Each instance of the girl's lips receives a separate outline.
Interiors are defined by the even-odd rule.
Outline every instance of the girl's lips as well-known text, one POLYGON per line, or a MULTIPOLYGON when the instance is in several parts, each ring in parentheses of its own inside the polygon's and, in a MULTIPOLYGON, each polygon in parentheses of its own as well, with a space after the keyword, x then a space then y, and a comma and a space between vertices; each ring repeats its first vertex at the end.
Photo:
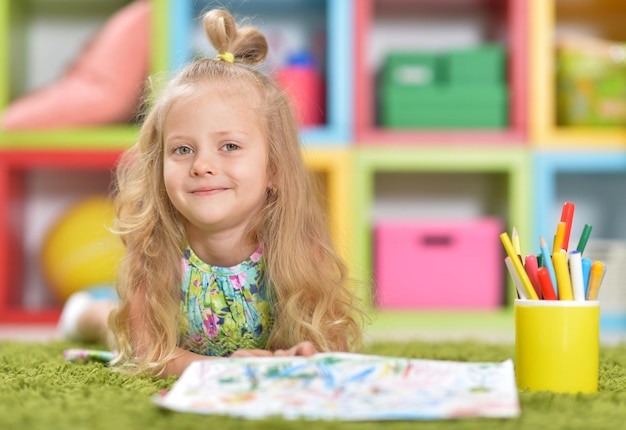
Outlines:
POLYGON ((192 191, 192 194, 197 195, 210 195, 218 193, 226 190, 226 188, 200 188, 202 189, 197 189, 192 191))

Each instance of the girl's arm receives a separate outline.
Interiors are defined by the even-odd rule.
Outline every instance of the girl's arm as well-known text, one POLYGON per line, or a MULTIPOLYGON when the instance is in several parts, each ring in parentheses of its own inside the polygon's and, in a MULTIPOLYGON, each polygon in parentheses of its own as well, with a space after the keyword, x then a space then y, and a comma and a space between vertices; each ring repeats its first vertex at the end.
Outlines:
MULTIPOLYGON (((230 357, 234 358, 249 357, 289 356, 310 356, 318 352, 310 342, 302 342, 287 350, 280 350, 272 351, 256 349, 243 349, 235 351, 230 357)), ((206 356, 191 352, 180 348, 176 348, 176 358, 172 359, 166 365, 162 377, 166 378, 173 375, 180 376, 187 366, 193 362, 198 360, 217 359, 221 359, 224 357, 218 357, 206 356)))
MULTIPOLYGON (((131 303, 129 315, 129 323, 131 334, 131 340, 133 349, 137 355, 145 355, 141 345, 146 345, 145 326, 142 316, 142 311, 145 307, 144 298, 138 299, 142 295, 138 295, 131 303)), ((256 349, 242 349, 234 352, 230 357, 257 357, 280 356, 309 356, 318 352, 311 342, 302 342, 287 350, 280 350, 272 351, 256 349)), ((217 359, 221 357, 206 356, 176 347, 175 352, 175 357, 166 363, 161 375, 164 379, 170 376, 180 376, 187 367, 193 362, 198 360, 217 359)))

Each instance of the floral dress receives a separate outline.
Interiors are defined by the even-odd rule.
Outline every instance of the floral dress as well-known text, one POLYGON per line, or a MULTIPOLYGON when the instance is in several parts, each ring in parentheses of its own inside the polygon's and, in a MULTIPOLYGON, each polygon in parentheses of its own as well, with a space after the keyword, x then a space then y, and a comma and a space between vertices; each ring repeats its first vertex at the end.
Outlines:
POLYGON ((189 247, 183 256, 183 279, 181 293, 179 332, 179 346, 199 354, 210 356, 227 356, 239 349, 265 349, 273 320, 271 308, 267 295, 264 260, 260 249, 254 252, 247 260, 233 267, 219 267, 210 265, 200 260, 189 247))

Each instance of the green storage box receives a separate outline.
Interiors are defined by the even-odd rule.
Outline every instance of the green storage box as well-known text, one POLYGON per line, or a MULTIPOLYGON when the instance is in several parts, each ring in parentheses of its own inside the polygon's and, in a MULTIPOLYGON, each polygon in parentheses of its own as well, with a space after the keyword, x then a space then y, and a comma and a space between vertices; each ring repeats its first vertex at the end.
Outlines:
POLYGON ((498 44, 484 44, 476 47, 452 50, 441 54, 441 80, 451 85, 488 84, 499 84, 506 81, 506 58, 504 48, 498 44))
POLYGON ((389 87, 385 89, 381 95, 381 105, 383 108, 389 106, 418 107, 447 108, 460 107, 499 106, 506 109, 508 104, 508 89, 503 85, 460 86, 434 85, 429 87, 415 88, 389 87))
POLYGON ((508 111, 496 107, 495 108, 467 109, 456 108, 446 109, 392 108, 384 111, 381 119, 385 127, 396 129, 410 129, 421 128, 444 129, 498 129, 506 127, 508 123, 508 111))
POLYGON ((440 74, 438 57, 436 54, 423 52, 393 52, 388 55, 383 65, 381 82, 383 86, 418 87, 432 85, 436 83, 440 74))
POLYGON ((503 128, 508 125, 508 107, 509 101, 507 89, 504 85, 460 86, 437 85, 423 88, 409 88, 393 87, 387 88, 381 95, 380 123, 385 127, 394 128, 503 128))

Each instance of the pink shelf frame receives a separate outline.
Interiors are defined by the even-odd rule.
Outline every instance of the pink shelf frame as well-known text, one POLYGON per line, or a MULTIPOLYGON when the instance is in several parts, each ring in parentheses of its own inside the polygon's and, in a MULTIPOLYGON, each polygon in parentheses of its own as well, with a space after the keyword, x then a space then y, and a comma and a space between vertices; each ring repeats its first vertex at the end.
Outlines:
POLYGON ((60 305, 39 309, 25 309, 22 303, 22 291, 24 270, 32 263, 23 260, 23 234, 26 227, 23 222, 24 201, 28 198, 25 182, 29 173, 38 169, 56 168, 80 171, 106 171, 113 170, 120 155, 120 150, 9 150, 0 150, 0 323, 33 324, 52 324, 57 322, 61 311, 60 305))
MULTIPOLYGON (((527 139, 527 89, 528 85, 527 58, 527 6, 525 0, 507 0, 502 12, 507 22, 508 73, 510 92, 510 127, 500 130, 395 130, 387 129, 375 124, 374 93, 374 70, 367 70, 367 36, 371 31, 375 17, 374 12, 376 0, 360 0, 355 3, 355 50, 354 133, 356 141, 359 145, 401 144, 425 144, 429 143, 450 144, 525 144, 527 139)), ((484 8, 500 6, 499 1, 494 4, 486 1, 466 0, 484 8)), ((392 7, 395 2, 378 0, 378 3, 392 7)))

